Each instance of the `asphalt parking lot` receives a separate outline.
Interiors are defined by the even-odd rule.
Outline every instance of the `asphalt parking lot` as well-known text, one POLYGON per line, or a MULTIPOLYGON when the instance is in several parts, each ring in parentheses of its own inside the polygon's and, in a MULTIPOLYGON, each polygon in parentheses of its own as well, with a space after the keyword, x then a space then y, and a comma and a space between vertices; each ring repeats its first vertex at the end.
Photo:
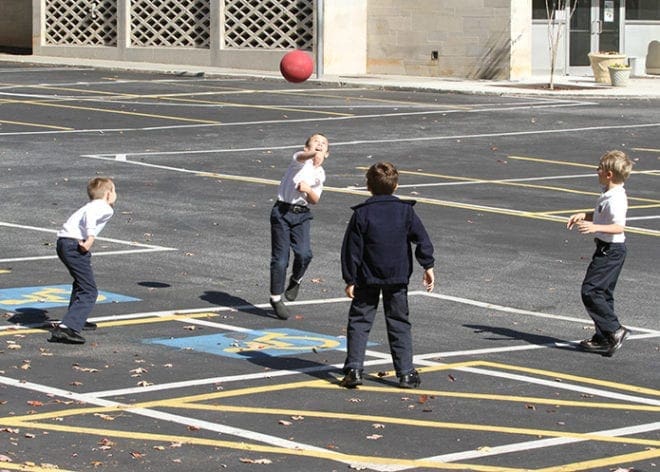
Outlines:
POLYGON ((660 460, 659 338, 660 141, 658 99, 615 100, 543 96, 450 94, 231 77, 146 73, 0 62, 0 315, 0 470, 195 470, 339 471, 343 470, 606 471, 653 471, 660 460), (371 333, 365 385, 353 391, 338 387, 348 307, 339 266, 339 250, 351 207, 366 198, 364 171, 379 159, 395 162, 401 174, 398 196, 412 199, 436 246, 436 289, 424 294, 419 269, 412 275, 410 300, 416 364, 423 377, 419 390, 396 389, 382 315, 371 333), (591 239, 564 228, 568 214, 591 209, 599 193, 595 168, 600 155, 610 149, 624 149, 636 163, 628 184, 628 257, 615 293, 619 317, 634 333, 612 359, 578 351, 576 344, 593 330, 580 301, 579 286, 594 248, 591 239), (330 139, 326 186, 312 226, 314 257, 289 321, 277 320, 268 305, 269 217, 279 182, 292 154, 315 132, 322 132, 330 139), (71 280, 54 251, 55 233, 72 212, 86 202, 85 183, 96 174, 115 178, 118 196, 115 214, 94 246, 93 265, 101 294, 91 319, 99 324, 82 347, 49 343, 44 323, 64 316, 71 280))

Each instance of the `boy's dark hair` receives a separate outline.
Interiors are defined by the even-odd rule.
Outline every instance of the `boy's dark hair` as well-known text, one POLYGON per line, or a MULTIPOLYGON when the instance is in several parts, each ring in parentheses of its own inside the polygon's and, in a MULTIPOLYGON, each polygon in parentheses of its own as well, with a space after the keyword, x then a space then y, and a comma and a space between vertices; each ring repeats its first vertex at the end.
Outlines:
POLYGON ((374 195, 392 195, 398 186, 398 178, 399 174, 397 169, 391 162, 379 162, 371 166, 366 173, 367 185, 370 192, 374 195))
POLYGON ((100 199, 104 198, 106 192, 111 191, 114 184, 112 179, 104 177, 97 177, 92 179, 88 182, 87 189, 87 193, 90 199, 91 200, 100 199))

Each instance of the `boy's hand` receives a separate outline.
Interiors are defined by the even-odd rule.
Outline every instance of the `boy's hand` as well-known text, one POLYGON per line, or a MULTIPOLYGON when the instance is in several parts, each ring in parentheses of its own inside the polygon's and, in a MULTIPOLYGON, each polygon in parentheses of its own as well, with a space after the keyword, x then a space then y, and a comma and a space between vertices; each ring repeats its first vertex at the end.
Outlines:
POLYGON ((424 271, 423 278, 423 284, 427 292, 433 291, 435 278, 434 276, 434 272, 433 268, 429 268, 424 271))
POLYGON ((577 223, 577 228, 580 234, 591 234, 597 232, 594 223, 589 221, 583 220, 582 220, 577 223))
POLYGON ((572 229, 575 224, 584 221, 587 215, 583 212, 579 213, 577 213, 570 216, 567 223, 567 227, 569 230, 572 229))
POLYGON ((354 298, 354 285, 347 285, 345 288, 345 292, 348 297, 352 299, 354 298))

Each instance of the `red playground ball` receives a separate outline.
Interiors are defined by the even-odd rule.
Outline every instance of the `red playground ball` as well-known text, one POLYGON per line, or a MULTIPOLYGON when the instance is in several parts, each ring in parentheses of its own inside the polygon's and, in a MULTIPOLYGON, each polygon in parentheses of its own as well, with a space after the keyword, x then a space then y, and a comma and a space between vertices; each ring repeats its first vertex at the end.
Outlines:
POLYGON ((280 61, 280 71, 283 77, 289 82, 298 83, 306 81, 311 75, 313 71, 313 61, 311 56, 305 52, 300 50, 297 50, 286 53, 280 61))

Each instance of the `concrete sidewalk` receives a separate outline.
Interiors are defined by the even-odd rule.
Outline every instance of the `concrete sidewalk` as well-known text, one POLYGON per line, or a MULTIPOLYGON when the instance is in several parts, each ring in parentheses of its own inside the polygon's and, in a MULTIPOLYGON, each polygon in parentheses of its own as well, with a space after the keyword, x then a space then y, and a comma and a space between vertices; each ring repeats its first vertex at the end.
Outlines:
MULTIPOLYGON (((471 80, 467 79, 382 75, 363 75, 361 76, 324 76, 320 78, 313 76, 307 81, 312 83, 335 84, 350 86, 376 87, 386 89, 416 90, 476 94, 513 95, 532 95, 554 97, 579 97, 623 99, 632 98, 660 98, 660 76, 647 75, 631 78, 627 86, 617 87, 596 83, 592 76, 555 76, 555 90, 548 90, 549 75, 536 75, 524 81, 471 80)), ((271 72, 231 69, 212 67, 134 62, 123 62, 69 58, 0 54, 0 62, 48 65, 59 65, 135 71, 169 73, 183 75, 226 76, 240 76, 267 79, 282 79, 278 71, 271 72)))

